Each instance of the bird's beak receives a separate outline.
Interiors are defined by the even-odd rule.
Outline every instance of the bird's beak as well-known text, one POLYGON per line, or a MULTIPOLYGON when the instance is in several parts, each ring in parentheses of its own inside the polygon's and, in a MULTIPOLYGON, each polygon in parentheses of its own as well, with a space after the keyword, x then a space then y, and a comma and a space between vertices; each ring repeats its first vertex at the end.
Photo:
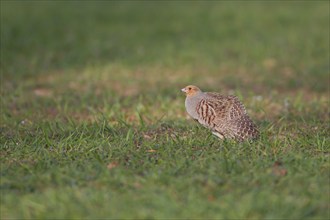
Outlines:
POLYGON ((186 93, 186 88, 184 88, 180 90, 183 92, 186 93))

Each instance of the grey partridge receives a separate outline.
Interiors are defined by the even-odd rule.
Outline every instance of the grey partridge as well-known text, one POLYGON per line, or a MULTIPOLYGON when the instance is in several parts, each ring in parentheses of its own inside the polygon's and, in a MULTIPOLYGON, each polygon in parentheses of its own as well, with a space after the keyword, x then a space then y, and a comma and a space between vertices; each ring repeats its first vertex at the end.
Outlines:
POLYGON ((210 92, 202 92, 197 86, 189 85, 181 90, 186 93, 185 106, 186 110, 190 116, 205 127, 210 129, 212 133, 221 139, 233 139, 240 142, 245 140, 254 139, 259 136, 259 132, 256 126, 248 115, 243 104, 239 100, 236 96, 232 95, 225 96, 218 93, 210 92))

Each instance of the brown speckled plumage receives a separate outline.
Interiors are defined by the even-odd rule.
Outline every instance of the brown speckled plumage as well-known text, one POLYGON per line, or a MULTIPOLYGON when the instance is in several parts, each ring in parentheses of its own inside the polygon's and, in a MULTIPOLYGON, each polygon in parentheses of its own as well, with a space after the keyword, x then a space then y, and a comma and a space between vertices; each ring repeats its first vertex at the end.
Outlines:
POLYGON ((260 135, 256 126, 249 117, 242 103, 238 99, 237 97, 232 95, 226 96, 217 93, 209 92, 202 92, 197 86, 188 86, 181 90, 186 93, 186 99, 185 103, 186 109, 189 115, 205 127, 210 129, 214 135, 222 139, 226 138, 241 141, 257 138, 260 135))

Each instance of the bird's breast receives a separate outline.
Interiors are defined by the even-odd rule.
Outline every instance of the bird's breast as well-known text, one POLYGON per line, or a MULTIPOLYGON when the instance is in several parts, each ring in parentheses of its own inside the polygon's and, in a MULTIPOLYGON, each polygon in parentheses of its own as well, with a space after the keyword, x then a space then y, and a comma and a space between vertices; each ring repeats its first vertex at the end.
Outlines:
POLYGON ((192 118, 197 119, 199 118, 198 113, 196 109, 197 105, 201 100, 197 98, 191 98, 187 97, 185 101, 185 105, 187 113, 192 117, 192 118))

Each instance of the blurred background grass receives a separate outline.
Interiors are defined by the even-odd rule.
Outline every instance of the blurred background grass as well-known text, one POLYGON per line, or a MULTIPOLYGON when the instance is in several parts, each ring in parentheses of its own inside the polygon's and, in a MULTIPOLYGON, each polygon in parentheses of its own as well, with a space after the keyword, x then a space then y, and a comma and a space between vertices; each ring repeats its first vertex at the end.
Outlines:
MULTIPOLYGON (((69 2, 17 2, 3 1, 1 13, 2 62, 1 71, 7 75, 25 75, 46 74, 53 71, 117 64, 129 68, 157 66, 173 69, 191 68, 199 70, 201 75, 210 75, 216 79, 215 75, 227 74, 229 83, 240 87, 245 78, 254 78, 258 83, 258 78, 262 78, 271 89, 283 86, 290 88, 304 87, 316 91, 326 91, 328 82, 329 56, 329 11, 327 2, 310 2, 306 1, 286 2, 175 2, 69 2), (247 73, 235 76, 242 69, 247 73)), ((166 78, 167 74, 159 72, 154 74, 166 78)))
POLYGON ((1 65, 2 91, 5 97, 14 91, 26 100, 25 95, 47 95, 67 98, 67 106, 77 106, 74 100, 84 103, 80 98, 84 96, 91 106, 100 106, 102 97, 110 102, 115 97, 136 97, 144 94, 155 100, 157 94, 163 97, 176 97, 180 88, 187 84, 195 84, 206 90, 213 90, 219 92, 245 94, 241 98, 256 94, 263 97, 273 93, 283 100, 291 96, 311 100, 321 98, 324 102, 329 86, 329 2, 318 1, 270 2, 148 2, 116 2, 97 1, 93 2, 45 2, 1 1, 1 65))
POLYGON ((1 218, 18 217, 30 218, 63 217, 167 217, 269 218, 280 217, 303 218, 323 218, 329 216, 329 77, 329 1, 237 1, 233 2, 165 1, 158 2, 144 1, 1 1, 1 128, 1 218), (208 132, 187 121, 180 88, 188 84, 195 84, 206 90, 239 95, 252 117, 260 127, 262 138, 256 144, 236 145, 221 142, 208 136, 208 132), (274 167, 274 160, 284 160, 284 169, 288 176, 281 174, 282 168, 274 167))

